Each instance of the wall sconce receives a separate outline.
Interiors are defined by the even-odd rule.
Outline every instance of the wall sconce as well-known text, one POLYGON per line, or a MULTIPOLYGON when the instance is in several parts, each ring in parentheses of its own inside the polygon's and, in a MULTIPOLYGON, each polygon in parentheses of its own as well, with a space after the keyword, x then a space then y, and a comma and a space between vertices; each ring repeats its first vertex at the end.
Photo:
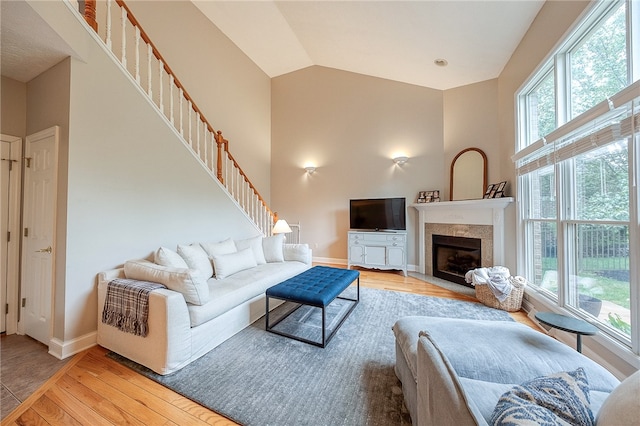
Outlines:
POLYGON ((393 158, 394 163, 400 166, 404 165, 408 160, 408 157, 406 156, 398 156, 393 158))
POLYGON ((309 175, 313 174, 316 170, 316 167, 314 166, 305 166, 304 168, 309 175))

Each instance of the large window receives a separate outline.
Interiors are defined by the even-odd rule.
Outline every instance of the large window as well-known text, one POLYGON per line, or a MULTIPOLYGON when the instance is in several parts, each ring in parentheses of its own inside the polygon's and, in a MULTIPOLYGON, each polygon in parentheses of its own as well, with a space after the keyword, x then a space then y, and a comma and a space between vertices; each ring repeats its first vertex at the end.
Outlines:
POLYGON ((608 97, 618 92, 628 85, 628 74, 626 26, 626 5, 618 3, 617 7, 613 8, 613 12, 605 15, 603 19, 595 25, 591 31, 573 47, 569 50, 568 55, 570 59, 570 80, 571 99, 570 106, 572 119, 608 97))
POLYGON ((631 259, 640 255, 637 184, 640 179, 640 168, 635 158, 640 150, 640 130, 637 125, 640 115, 640 81, 631 64, 640 62, 638 51, 639 38, 632 24, 639 22, 640 5, 631 1, 598 2, 576 29, 531 79, 518 96, 519 137, 516 155, 521 238, 523 249, 519 256, 521 273, 529 278, 536 290, 568 312, 599 325, 602 331, 638 351, 638 316, 631 313, 639 309, 640 279, 639 268, 632 267, 631 259))

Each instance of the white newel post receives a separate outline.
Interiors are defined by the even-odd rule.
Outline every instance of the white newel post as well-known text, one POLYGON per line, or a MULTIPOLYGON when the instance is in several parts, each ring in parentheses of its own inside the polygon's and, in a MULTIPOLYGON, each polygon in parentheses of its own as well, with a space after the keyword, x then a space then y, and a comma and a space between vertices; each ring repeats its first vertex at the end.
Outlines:
POLYGON ((502 265, 504 261, 504 210, 510 203, 514 201, 512 197, 503 197, 505 198, 468 200, 411 204, 419 213, 417 228, 418 232, 418 260, 419 272, 424 274, 426 270, 426 262, 425 255, 426 251, 425 228, 426 223, 460 225, 491 225, 493 230, 493 265, 502 265))

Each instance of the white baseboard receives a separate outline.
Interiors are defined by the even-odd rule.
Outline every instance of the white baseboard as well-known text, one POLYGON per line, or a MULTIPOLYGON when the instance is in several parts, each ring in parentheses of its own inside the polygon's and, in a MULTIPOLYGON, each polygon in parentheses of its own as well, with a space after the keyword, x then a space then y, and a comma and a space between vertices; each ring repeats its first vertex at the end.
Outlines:
POLYGON ((91 347, 97 345, 97 330, 69 341, 62 341, 56 338, 51 339, 49 345, 49 354, 50 354, 59 359, 64 359, 91 347))
POLYGON ((315 263, 329 264, 346 265, 347 265, 347 263, 346 259, 327 258, 321 257, 313 257, 312 261, 315 263))
MULTIPOLYGON (((319 257, 313 257, 312 260, 313 263, 329 264, 342 265, 348 265, 348 263, 346 259, 329 258, 319 257)), ((417 265, 413 265, 409 264, 406 269, 410 272, 415 272, 419 269, 417 269, 417 265)))

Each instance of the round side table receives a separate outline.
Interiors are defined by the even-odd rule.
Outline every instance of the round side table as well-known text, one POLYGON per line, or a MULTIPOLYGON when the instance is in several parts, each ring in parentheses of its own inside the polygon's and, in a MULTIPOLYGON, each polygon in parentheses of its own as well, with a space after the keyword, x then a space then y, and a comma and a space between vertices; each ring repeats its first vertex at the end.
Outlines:
POLYGON ((581 335, 593 335, 597 334, 598 329, 594 326, 583 320, 559 314, 548 312, 539 312, 535 314, 535 318, 540 322, 554 328, 564 331, 576 334, 577 336, 577 341, 576 350, 581 353, 582 349, 581 335))

